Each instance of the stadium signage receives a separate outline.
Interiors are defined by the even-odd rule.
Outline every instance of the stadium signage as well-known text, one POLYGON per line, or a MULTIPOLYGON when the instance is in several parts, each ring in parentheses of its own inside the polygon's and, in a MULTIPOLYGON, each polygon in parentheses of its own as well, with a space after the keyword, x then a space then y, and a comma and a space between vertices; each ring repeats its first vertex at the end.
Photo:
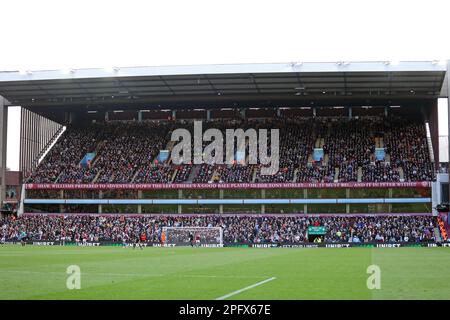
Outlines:
POLYGON ((76 246, 86 246, 90 247, 95 246, 99 246, 102 244, 98 242, 93 243, 95 242, 86 242, 84 243, 77 243, 76 246))
MULTIPOLYGON (((175 244, 165 244, 157 243, 153 243, 152 246, 155 247, 174 247, 177 245, 175 244)), ((147 245, 146 243, 145 246, 147 245)))
MULTIPOLYGON (((389 248, 412 247, 450 247, 450 243, 432 242, 415 243, 411 242, 385 243, 374 242, 362 243, 305 243, 289 243, 224 243, 222 247, 241 247, 264 248, 340 248, 363 247, 389 248)), ((132 243, 126 243, 109 241, 89 242, 84 243, 67 242, 63 243, 60 241, 27 241, 27 244, 39 246, 84 246, 88 247, 97 246, 119 246, 132 247, 132 243)), ((189 243, 182 243, 178 244, 172 243, 161 244, 160 242, 147 242, 140 244, 144 247, 164 247, 189 246, 189 243)), ((221 247, 221 245, 215 244, 202 244, 201 247, 221 247)), ((18 241, 5 241, 10 244, 18 244, 18 241)))
POLYGON ((320 246, 317 244, 284 244, 279 246, 279 247, 286 248, 317 248, 320 246))
POLYGON ((352 246, 348 243, 337 243, 335 244, 325 244, 325 247, 328 248, 348 248, 352 246))
POLYGON ((426 181, 420 182, 363 182, 341 183, 207 183, 185 184, 181 183, 165 184, 160 183, 140 184, 26 184, 25 188, 29 190, 37 190, 41 189, 50 190, 96 190, 119 189, 150 190, 173 189, 285 189, 306 188, 317 189, 321 188, 325 189, 330 188, 427 188, 431 187, 431 182, 426 181))
POLYGON ((307 231, 309 235, 322 235, 326 234, 326 228, 323 226, 309 226, 307 231))
POLYGON ((266 244, 252 244, 251 246, 254 248, 267 248, 278 247, 278 244, 273 243, 270 243, 266 244))
POLYGON ((399 247, 402 245, 398 243, 380 243, 375 246, 379 247, 384 248, 390 247, 388 248, 399 247))
POLYGON ((37 241, 32 243, 33 245, 42 246, 51 246, 55 245, 55 242, 49 242, 41 241, 37 241))

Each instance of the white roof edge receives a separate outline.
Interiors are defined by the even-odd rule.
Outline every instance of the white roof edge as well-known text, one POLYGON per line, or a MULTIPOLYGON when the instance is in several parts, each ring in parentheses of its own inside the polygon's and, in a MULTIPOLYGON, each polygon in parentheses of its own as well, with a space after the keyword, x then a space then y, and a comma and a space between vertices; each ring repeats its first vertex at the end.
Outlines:
POLYGON ((419 72, 436 71, 446 71, 446 65, 435 61, 413 61, 391 62, 385 61, 363 62, 343 62, 308 62, 270 63, 238 64, 191 65, 169 66, 127 67, 117 67, 108 69, 102 68, 73 69, 63 70, 43 70, 19 72, 20 71, 0 71, 0 82, 17 81, 50 80, 86 79, 93 78, 117 78, 124 77, 194 75, 222 74, 271 73, 334 72, 408 72, 415 71, 419 72))
POLYGON ((442 87, 439 98, 448 98, 449 96, 448 87, 449 75, 450 74, 446 73, 442 86, 442 87))

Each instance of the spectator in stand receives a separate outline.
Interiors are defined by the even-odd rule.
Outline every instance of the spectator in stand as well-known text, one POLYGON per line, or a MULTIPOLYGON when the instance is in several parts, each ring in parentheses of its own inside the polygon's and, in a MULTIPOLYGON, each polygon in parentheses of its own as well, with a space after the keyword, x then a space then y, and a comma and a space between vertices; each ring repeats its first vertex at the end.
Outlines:
MULTIPOLYGON (((193 133, 193 122, 179 121, 109 122, 69 128, 45 158, 26 180, 30 183, 161 183, 250 182, 348 182, 429 181, 434 178, 434 168, 430 156, 424 123, 418 119, 377 118, 348 120, 340 118, 324 119, 293 119, 276 118, 249 120, 236 119, 204 122, 203 129, 217 128, 224 134, 226 129, 280 129, 279 170, 275 175, 261 175, 261 165, 242 163, 212 165, 208 164, 196 165, 189 164, 175 165, 169 160, 159 163, 157 157, 160 151, 168 147, 171 133, 175 128, 184 128, 193 133), (377 138, 382 138, 387 157, 383 160, 376 160, 374 155, 377 138), (88 152, 93 152, 97 154, 87 167, 79 163, 88 152), (314 161, 312 157, 315 148, 323 148, 324 156, 318 161, 314 161)), ((204 140, 203 148, 209 143, 204 140)), ((245 146, 248 154, 249 144, 245 146)))
POLYGON ((438 227, 435 217, 427 216, 393 216, 321 217, 287 216, 245 216, 241 215, 229 216, 212 215, 192 216, 131 216, 69 215, 25 215, 16 219, 6 218, 0 219, 0 238, 4 237, 7 240, 18 240, 21 234, 32 240, 59 241, 64 237, 67 241, 76 241, 82 239, 86 239, 90 241, 109 241, 122 242, 126 239, 131 239, 136 234, 144 234, 149 241, 159 242, 163 227, 222 227, 224 243, 230 243, 242 242, 247 243, 296 243, 308 241, 307 234, 308 226, 323 226, 327 229, 324 241, 328 243, 351 242, 419 242, 434 241, 434 228, 438 227))

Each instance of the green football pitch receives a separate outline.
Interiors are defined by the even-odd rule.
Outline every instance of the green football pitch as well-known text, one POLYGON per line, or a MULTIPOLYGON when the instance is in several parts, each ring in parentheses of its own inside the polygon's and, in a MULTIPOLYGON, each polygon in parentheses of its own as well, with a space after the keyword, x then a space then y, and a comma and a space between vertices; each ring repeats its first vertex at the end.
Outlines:
POLYGON ((0 299, 431 299, 450 299, 450 248, 300 248, 192 248, 188 247, 168 248, 144 248, 143 250, 117 247, 46 247, 7 245, 0 248, 0 299), (67 268, 73 264, 80 268, 80 289, 67 289, 68 278, 67 268), (370 265, 380 266, 380 289, 368 290, 367 279, 372 275, 366 272, 370 265))

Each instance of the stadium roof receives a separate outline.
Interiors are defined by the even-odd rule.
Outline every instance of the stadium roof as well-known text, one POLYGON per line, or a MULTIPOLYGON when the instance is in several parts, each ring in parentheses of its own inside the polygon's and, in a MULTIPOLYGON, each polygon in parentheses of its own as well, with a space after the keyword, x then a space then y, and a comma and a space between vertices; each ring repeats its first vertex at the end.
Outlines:
POLYGON ((409 62, 394 62, 382 61, 378 62, 274 63, 264 64, 197 65, 187 66, 127 67, 32 71, 10 71, 0 72, 0 95, 9 100, 12 105, 33 106, 52 106, 111 105, 145 103, 161 103, 173 101, 208 102, 224 101, 243 98, 254 101, 272 99, 278 101, 341 97, 348 99, 386 98, 429 99, 449 95, 442 89, 447 67, 444 63, 433 61, 409 62))

